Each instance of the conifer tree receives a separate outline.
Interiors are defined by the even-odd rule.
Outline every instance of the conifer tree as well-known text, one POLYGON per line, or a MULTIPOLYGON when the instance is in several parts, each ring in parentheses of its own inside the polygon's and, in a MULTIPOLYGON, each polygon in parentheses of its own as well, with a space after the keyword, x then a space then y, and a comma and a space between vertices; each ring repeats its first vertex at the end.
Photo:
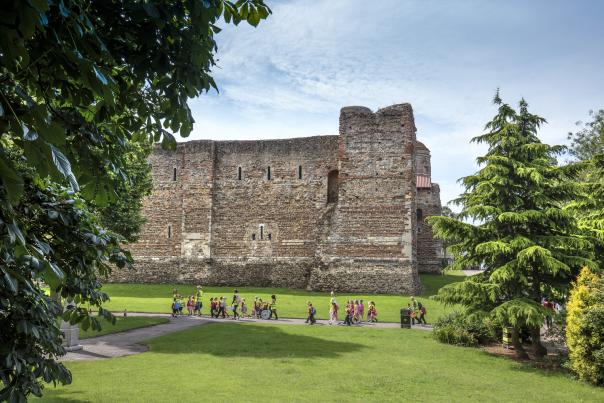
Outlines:
POLYGON ((527 103, 521 99, 518 111, 502 102, 498 91, 493 101, 498 107, 498 114, 485 126, 485 133, 474 138, 473 142, 488 145, 487 154, 477 159, 480 169, 472 175, 459 179, 466 190, 454 202, 463 208, 457 218, 435 216, 428 219, 436 236, 449 243, 454 259, 450 269, 463 269, 469 267, 483 267, 484 273, 442 288, 436 298, 448 303, 465 305, 470 314, 487 315, 513 328, 513 339, 517 355, 526 359, 527 355, 518 339, 519 331, 524 328, 530 330, 535 356, 541 356, 546 352, 540 341, 540 328, 548 312, 541 305, 542 298, 561 300, 567 294, 569 285, 583 265, 592 266, 592 244, 580 236, 574 215, 562 207, 576 196, 578 190, 575 178, 579 169, 576 165, 557 166, 556 157, 566 150, 561 146, 550 146, 539 141, 537 131, 546 121, 542 117, 529 113, 527 103))
POLYGON ((584 163, 585 169, 582 170, 580 185, 582 192, 581 196, 568 205, 568 209, 574 213, 578 221, 580 229, 585 236, 591 240, 594 245, 595 257, 600 268, 604 268, 604 154, 600 154, 594 156, 589 160, 584 163))
POLYGON ((586 236, 590 237, 595 246, 595 255, 600 267, 604 267, 604 109, 596 112, 590 110, 591 121, 585 123, 581 122, 576 123, 583 128, 575 133, 569 133, 568 137, 571 141, 568 154, 575 160, 581 162, 583 167, 580 177, 582 196, 568 206, 576 215, 581 229, 586 236))

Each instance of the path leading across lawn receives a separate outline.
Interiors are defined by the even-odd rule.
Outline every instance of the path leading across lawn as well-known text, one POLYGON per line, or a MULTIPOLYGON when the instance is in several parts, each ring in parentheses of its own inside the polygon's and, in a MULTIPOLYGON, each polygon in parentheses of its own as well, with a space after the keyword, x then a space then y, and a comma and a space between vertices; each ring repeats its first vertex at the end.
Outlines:
MULTIPOLYGON (((248 318, 240 320, 226 319, 215 319, 206 317, 190 316, 185 315, 173 319, 170 314, 148 313, 129 313, 129 316, 141 316, 170 317, 169 323, 140 328, 122 332, 109 334, 102 336, 85 339, 80 342, 84 349, 67 353, 60 361, 76 361, 106 359, 142 353, 148 351, 148 347, 140 343, 146 340, 187 329, 192 327, 204 325, 216 322, 222 322, 243 324, 248 323, 265 323, 291 325, 307 325, 303 319, 296 319, 290 318, 266 321, 248 318)), ((397 328, 401 325, 397 323, 364 323, 352 327, 397 328)), ((417 325, 413 329, 428 331, 432 330, 431 326, 417 325)), ((328 320, 317 320, 316 326, 329 326, 328 320)))

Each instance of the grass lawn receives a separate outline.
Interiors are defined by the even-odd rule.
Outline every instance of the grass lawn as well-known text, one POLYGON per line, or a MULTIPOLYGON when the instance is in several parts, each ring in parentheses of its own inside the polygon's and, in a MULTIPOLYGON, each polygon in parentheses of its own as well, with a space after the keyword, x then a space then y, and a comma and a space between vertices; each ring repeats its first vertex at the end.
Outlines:
POLYGON ((89 329, 86 331, 80 330, 80 339, 95 337, 107 334, 120 332, 137 328, 145 327, 169 322, 169 318, 155 317, 117 317, 116 325, 112 325, 106 321, 102 321, 102 328, 100 331, 96 331, 89 329))
POLYGON ((414 330, 260 324, 243 324, 222 323, 202 326, 149 341, 151 350, 143 354, 107 360, 67 363, 74 375, 73 385, 57 387, 47 386, 44 401, 144 402, 233 401, 351 401, 505 402, 604 402, 604 388, 596 388, 571 379, 562 373, 546 372, 503 358, 491 356, 477 349, 464 348, 441 344, 433 340, 429 332, 414 330))
MULTIPOLYGON (((177 288, 182 295, 192 295, 195 291, 195 285, 155 284, 105 284, 102 289, 110 295, 111 300, 103 306, 114 311, 122 311, 126 309, 130 312, 170 312, 172 292, 173 288, 177 288)), ((278 311, 279 317, 288 317, 299 318, 305 316, 306 301, 311 301, 318 311, 317 318, 322 319, 328 319, 330 298, 329 293, 290 289, 260 288, 238 287, 239 292, 249 305, 253 304, 254 297, 258 296, 265 301, 270 299, 271 294, 277 294, 278 311)), ((366 305, 368 300, 375 300, 379 321, 396 322, 400 320, 400 308, 408 304, 410 296, 391 295, 345 294, 337 294, 338 303, 342 307, 347 299, 363 299, 366 305)), ((457 273, 444 275, 421 275, 421 280, 425 291, 418 299, 427 307, 427 322, 435 320, 447 309, 443 304, 430 300, 429 296, 436 294, 437 290, 444 285, 456 281, 460 281, 465 278, 457 273)), ((202 313, 209 314, 209 298, 214 297, 226 296, 230 304, 233 291, 233 287, 204 287, 203 306, 202 313)))

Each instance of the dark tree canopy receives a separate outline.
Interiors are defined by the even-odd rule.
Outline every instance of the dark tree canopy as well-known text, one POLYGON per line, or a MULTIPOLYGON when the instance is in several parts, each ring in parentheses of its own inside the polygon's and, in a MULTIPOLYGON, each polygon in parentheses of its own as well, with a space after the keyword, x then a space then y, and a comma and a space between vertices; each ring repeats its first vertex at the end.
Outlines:
MULTIPOLYGON (((241 0, 236 3, 224 0, 184 0, 160 1, 107 0, 34 0, 3 2, 0 11, 0 131, 10 136, 40 176, 66 177, 74 190, 81 190, 83 196, 103 204, 115 198, 115 182, 123 179, 124 153, 127 141, 151 138, 168 146, 175 145, 172 133, 188 136, 194 122, 186 100, 217 86, 209 73, 215 63, 213 54, 216 49, 214 34, 220 31, 216 24, 221 16, 236 23, 245 20, 255 26, 271 12, 260 0, 241 0)), ((22 179, 4 153, 0 153, 0 177, 11 201, 15 203, 22 191, 22 179)))
POLYGON ((150 166, 147 159, 151 152, 152 148, 150 144, 129 142, 129 150, 124 156, 124 169, 128 180, 118 181, 115 189, 116 199, 99 208, 100 222, 102 226, 120 235, 128 242, 133 242, 138 239, 139 233, 145 220, 141 212, 143 201, 143 197, 149 195, 152 189, 152 180, 150 166))
POLYGON ((101 290, 100 280, 109 273, 111 264, 128 265, 131 259, 120 245, 121 236, 102 227, 114 217, 104 206, 118 206, 115 212, 126 221, 109 227, 130 239, 136 237, 137 206, 127 206, 129 196, 138 204, 146 188, 143 162, 139 158, 152 143, 161 141, 164 147, 175 147, 174 135, 186 136, 191 132, 194 122, 186 100, 217 87, 211 75, 216 47, 214 35, 221 30, 216 25, 221 17, 228 23, 246 22, 254 26, 270 14, 270 9, 260 0, 26 0, 0 1, 0 329, 0 400, 24 401, 30 393, 40 396, 43 382, 70 382, 70 373, 54 359, 63 352, 57 317, 86 328, 100 326, 100 322, 83 308, 63 309, 59 302, 47 297, 42 287, 46 283, 52 292, 67 300, 96 307, 100 315, 112 319, 101 305, 108 298, 101 290), (94 213, 101 210, 102 220, 94 213))

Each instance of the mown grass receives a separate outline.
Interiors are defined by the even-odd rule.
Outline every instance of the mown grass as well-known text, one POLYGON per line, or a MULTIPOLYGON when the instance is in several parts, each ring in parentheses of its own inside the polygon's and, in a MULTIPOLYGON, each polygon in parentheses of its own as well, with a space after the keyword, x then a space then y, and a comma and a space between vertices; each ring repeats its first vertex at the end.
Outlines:
POLYGON ((80 330, 80 339, 83 339, 100 336, 107 334, 120 332, 137 328, 146 327, 169 322, 169 318, 157 317, 117 317, 115 325, 105 321, 102 321, 102 328, 100 331, 96 331, 89 328, 87 331, 80 330))
POLYGON ((201 326, 155 339, 149 342, 151 350, 143 354, 109 360, 67 363, 74 375, 72 386, 46 387, 44 401, 141 402, 233 401, 264 402, 304 401, 379 402, 395 401, 436 402, 604 402, 604 389, 592 387, 574 380, 559 372, 546 372, 508 359, 491 356, 477 349, 456 347, 435 342, 429 332, 414 330, 285 325, 220 323, 201 326))
MULTIPOLYGON (((113 311, 122 311, 126 309, 130 312, 169 312, 172 300, 172 291, 175 287, 180 294, 187 296, 195 293, 195 285, 169 284, 105 284, 102 289, 112 297, 105 307, 113 311)), ((238 287, 239 293, 246 301, 251 306, 256 295, 265 301, 270 300, 270 295, 277 295, 279 317, 292 318, 304 317, 306 312, 306 302, 311 301, 317 310, 317 319, 327 319, 329 314, 330 293, 291 289, 238 287)), ((338 302, 342 307, 347 299, 363 299, 366 305, 369 300, 375 301, 380 321, 396 322, 400 320, 400 309, 410 301, 410 295, 384 295, 354 294, 346 293, 337 295, 338 302)), ((421 275, 424 292, 416 298, 427 307, 427 318, 429 322, 437 318, 449 309, 442 304, 429 298, 436 293, 439 288, 452 282, 461 281, 464 277, 456 274, 436 275, 421 275)), ((202 314, 209 314, 209 297, 226 296, 229 303, 233 294, 233 287, 203 287, 204 293, 202 314)))

